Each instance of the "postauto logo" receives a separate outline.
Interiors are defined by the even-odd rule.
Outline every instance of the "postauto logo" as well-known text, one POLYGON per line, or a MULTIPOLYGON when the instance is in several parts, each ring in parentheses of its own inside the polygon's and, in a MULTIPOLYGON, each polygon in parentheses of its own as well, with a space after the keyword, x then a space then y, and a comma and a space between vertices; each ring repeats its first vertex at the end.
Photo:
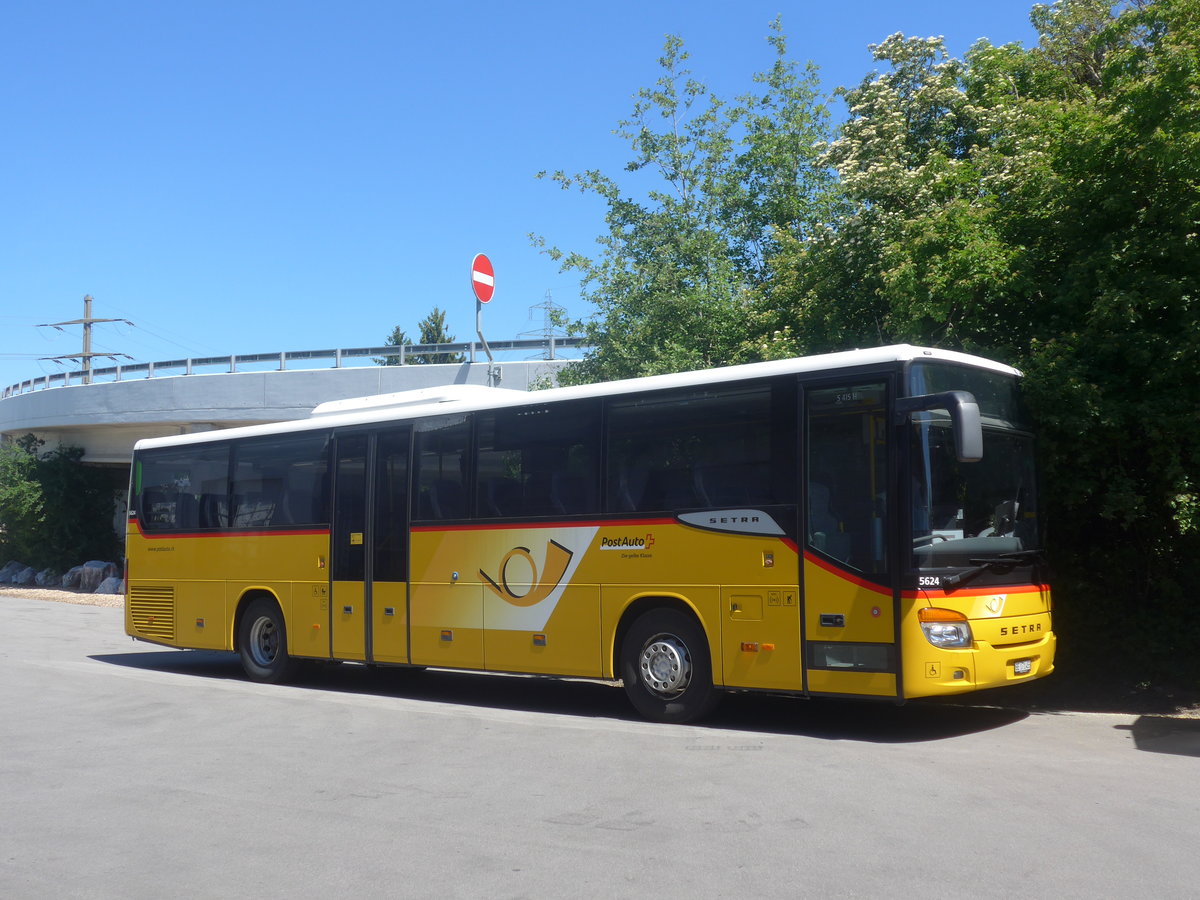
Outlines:
POLYGON ((605 551, 640 549, 646 549, 652 547, 655 542, 652 532, 643 536, 601 537, 600 550, 605 551))

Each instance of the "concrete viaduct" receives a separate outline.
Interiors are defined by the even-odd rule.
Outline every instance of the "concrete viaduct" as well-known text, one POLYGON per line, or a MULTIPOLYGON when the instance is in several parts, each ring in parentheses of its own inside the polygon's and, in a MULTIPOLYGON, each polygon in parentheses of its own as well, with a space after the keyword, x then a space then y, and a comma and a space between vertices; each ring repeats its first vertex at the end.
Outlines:
POLYGON ((12 386, 0 398, 0 440, 13 440, 29 432, 45 441, 47 449, 61 444, 83 447, 83 461, 98 465, 129 466, 133 445, 138 439, 305 418, 321 402, 453 384, 497 385, 522 390, 554 380, 558 371, 572 361, 556 357, 558 349, 580 345, 573 339, 535 339, 491 343, 488 355, 541 354, 545 358, 505 361, 479 360, 475 343, 270 353, 146 363, 46 376, 12 386), (465 362, 413 364, 434 354, 454 354, 464 356, 465 362), (374 365, 370 360, 389 356, 398 364, 374 365), (297 368, 326 360, 323 368, 297 368))

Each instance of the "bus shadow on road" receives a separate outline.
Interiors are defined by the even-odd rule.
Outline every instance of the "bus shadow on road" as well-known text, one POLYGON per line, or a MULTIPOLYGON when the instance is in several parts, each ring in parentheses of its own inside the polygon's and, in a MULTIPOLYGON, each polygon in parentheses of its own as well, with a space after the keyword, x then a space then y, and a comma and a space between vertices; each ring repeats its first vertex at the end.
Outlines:
POLYGON ((244 675, 237 656, 227 652, 204 650, 180 650, 165 648, 156 650, 90 655, 89 659, 107 664, 128 668, 221 679, 244 680, 244 675))
MULTIPOLYGON (((630 706, 619 684, 577 679, 394 667, 374 667, 350 663, 336 664, 317 663, 306 665, 295 680, 277 689, 300 688, 325 692, 387 697, 479 708, 644 722, 630 706)), ((730 692, 710 716, 695 726, 707 729, 877 743, 907 743, 936 741, 1003 728, 1029 716, 1021 710, 913 702, 900 707, 892 703, 730 692)), ((211 679, 241 681, 245 679, 237 655, 221 651, 163 650, 95 655, 89 658, 111 665, 211 679)))

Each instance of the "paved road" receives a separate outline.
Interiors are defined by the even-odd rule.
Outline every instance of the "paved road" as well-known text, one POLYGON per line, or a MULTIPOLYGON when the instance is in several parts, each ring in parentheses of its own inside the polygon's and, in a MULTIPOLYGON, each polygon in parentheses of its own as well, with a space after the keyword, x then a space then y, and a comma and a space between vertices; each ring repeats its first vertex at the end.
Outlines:
POLYGON ((584 897, 1193 897, 1200 894, 1200 721, 1107 715, 1030 715, 1005 710, 912 704, 906 708, 733 696, 707 726, 644 724, 630 713, 619 689, 590 683, 429 672, 414 676, 345 666, 327 668, 293 687, 247 684, 232 656, 132 644, 121 632, 121 611, 0 596, 0 891, 3 897, 584 897))

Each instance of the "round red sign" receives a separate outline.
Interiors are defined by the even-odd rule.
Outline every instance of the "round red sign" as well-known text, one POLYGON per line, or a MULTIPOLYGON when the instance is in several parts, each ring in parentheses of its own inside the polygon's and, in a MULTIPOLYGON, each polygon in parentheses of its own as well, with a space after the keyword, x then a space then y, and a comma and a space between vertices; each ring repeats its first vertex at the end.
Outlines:
POLYGON ((479 302, 487 303, 492 299, 494 292, 494 270, 491 262, 485 254, 477 254, 472 261, 471 270, 471 277, 472 289, 479 302))

